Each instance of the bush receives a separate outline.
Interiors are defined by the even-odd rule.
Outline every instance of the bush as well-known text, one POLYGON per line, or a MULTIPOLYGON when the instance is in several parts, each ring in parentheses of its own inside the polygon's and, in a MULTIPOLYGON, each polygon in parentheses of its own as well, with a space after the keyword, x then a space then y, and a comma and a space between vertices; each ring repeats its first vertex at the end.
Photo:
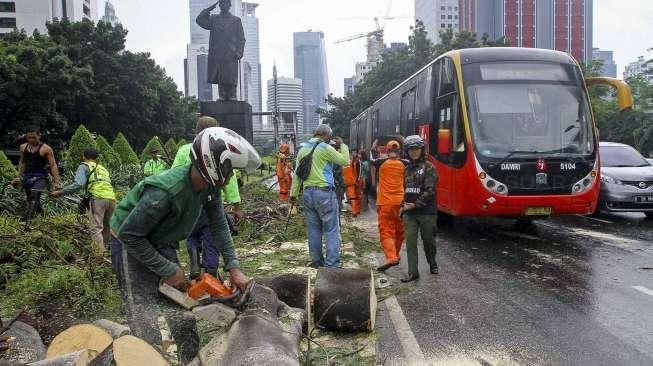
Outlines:
POLYGON ((151 153, 153 150, 157 150, 162 153, 164 152, 163 146, 158 136, 154 136, 147 144, 141 154, 141 163, 145 164, 144 163, 151 159, 151 153))
POLYGON ((113 144, 113 148, 120 158, 121 162, 123 166, 127 165, 131 165, 140 166, 140 162, 137 155, 134 151, 129 143, 125 137, 122 133, 118 133, 115 139, 113 144))
POLYGON ((169 161, 174 161, 178 148, 178 146, 172 137, 166 143, 164 147, 165 148, 165 152, 169 161))
POLYGON ((71 139, 66 154, 65 166, 68 171, 74 171, 80 165, 83 160, 83 151, 89 148, 97 148, 95 141, 90 133, 84 125, 80 125, 71 139))
POLYGON ((183 146, 189 143, 184 139, 182 138, 178 143, 177 148, 178 146, 178 150, 179 149, 183 146))
POLYGON ((0 150, 0 183, 10 181, 14 179, 17 175, 16 169, 11 162, 6 156, 4 152, 0 150))
POLYGON ((120 157, 111 146, 108 142, 103 136, 99 136, 96 141, 97 147, 100 154, 100 158, 99 162, 108 169, 113 172, 119 170, 121 166, 121 162, 120 157))

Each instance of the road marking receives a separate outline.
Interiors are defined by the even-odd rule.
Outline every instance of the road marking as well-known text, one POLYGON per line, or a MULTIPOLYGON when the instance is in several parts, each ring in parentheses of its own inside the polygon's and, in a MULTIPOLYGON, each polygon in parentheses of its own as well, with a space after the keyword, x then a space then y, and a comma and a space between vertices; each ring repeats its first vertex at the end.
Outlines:
POLYGON ((640 292, 648 295, 653 296, 653 290, 647 288, 643 286, 633 286, 632 288, 640 292))
POLYGON ((606 220, 600 219, 593 217, 581 215, 577 215, 575 216, 583 218, 585 219, 592 220, 603 223, 610 224, 614 224, 614 222, 606 220))
POLYGON ((565 227, 564 228, 557 225, 553 225, 548 223, 538 223, 538 224, 558 231, 571 233, 576 235, 589 237, 600 241, 604 244, 638 253, 634 249, 641 246, 642 241, 623 237, 615 235, 592 230, 575 228, 565 227))
POLYGON ((394 295, 385 300, 385 304, 392 322, 399 341, 400 341, 407 364, 412 365, 418 364, 416 365, 426 364, 425 357, 421 349, 399 304, 396 297, 394 295))
POLYGON ((509 237, 522 239, 539 241, 543 241, 545 239, 531 235, 515 232, 506 231, 502 230, 497 230, 497 233, 504 235, 509 237))

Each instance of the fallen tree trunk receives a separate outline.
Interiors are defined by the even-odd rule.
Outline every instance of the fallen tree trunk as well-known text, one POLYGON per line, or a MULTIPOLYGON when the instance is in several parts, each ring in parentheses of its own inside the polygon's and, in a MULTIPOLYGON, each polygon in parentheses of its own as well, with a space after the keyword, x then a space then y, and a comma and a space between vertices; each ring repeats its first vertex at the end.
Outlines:
POLYGON ((313 315, 317 326, 328 330, 349 332, 370 331, 374 329, 377 303, 373 276, 370 270, 353 269, 319 268, 317 275, 314 294, 313 315))
POLYGON ((293 308, 305 309, 308 281, 308 276, 300 274, 287 273, 276 277, 270 278, 257 279, 257 282, 275 291, 280 301, 281 301, 293 308))
POLYGON ((51 358, 71 354, 78 351, 89 350, 97 352, 97 358, 93 363, 96 365, 109 365, 112 360, 112 356, 110 346, 114 339, 104 330, 94 325, 88 324, 81 324, 69 328, 55 337, 47 350, 46 357, 51 358))
POLYGON ((71 353, 57 356, 55 357, 29 364, 29 366, 86 366, 91 365, 94 359, 98 357, 98 352, 93 350, 86 349, 71 353))
POLYGON ((168 362, 153 347, 143 340, 139 338, 129 335, 121 337, 113 342, 113 354, 116 366, 138 366, 142 365, 155 366, 167 366, 168 362))

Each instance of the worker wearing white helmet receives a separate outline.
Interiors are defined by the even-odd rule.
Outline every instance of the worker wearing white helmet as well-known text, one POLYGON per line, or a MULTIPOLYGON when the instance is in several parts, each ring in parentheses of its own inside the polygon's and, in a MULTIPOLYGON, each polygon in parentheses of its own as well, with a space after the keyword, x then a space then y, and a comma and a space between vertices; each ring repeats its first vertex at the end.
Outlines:
MULTIPOLYGON (((178 314, 180 310, 168 302, 160 300, 157 291, 159 280, 184 292, 189 284, 177 258, 178 243, 188 237, 204 206, 208 215, 210 229, 223 259, 224 269, 229 272, 232 284, 244 290, 249 280, 240 269, 220 196, 220 189, 233 173, 234 168, 254 171, 260 164, 260 157, 254 148, 243 138, 229 129, 214 127, 202 131, 194 140, 191 153, 193 164, 176 167, 158 175, 147 178, 132 189, 117 207, 111 221, 112 233, 112 260, 127 308, 127 314, 132 333, 154 344, 162 344, 157 322, 160 316, 178 314)), ((188 329, 195 329, 195 325, 182 324, 178 327, 171 325, 172 336, 178 341, 180 359, 185 365, 198 353, 197 335, 188 335, 188 329)))

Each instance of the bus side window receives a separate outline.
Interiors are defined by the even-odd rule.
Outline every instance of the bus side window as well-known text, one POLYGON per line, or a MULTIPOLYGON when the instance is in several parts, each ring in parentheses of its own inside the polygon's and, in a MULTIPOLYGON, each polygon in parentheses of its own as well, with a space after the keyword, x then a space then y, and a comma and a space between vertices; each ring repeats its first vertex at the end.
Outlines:
POLYGON ((461 167, 464 165, 466 157, 466 143, 464 121, 463 123, 462 106, 459 96, 455 96, 453 106, 454 109, 452 139, 452 148, 451 165, 457 167, 461 167))

